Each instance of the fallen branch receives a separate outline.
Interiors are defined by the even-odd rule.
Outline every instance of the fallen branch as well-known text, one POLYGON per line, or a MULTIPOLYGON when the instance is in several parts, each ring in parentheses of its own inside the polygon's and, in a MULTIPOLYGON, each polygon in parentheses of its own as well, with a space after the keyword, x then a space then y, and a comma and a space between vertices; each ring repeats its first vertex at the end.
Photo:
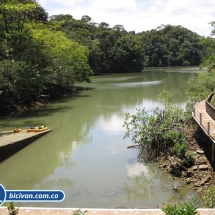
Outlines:
POLYGON ((139 144, 137 145, 126 146, 128 147, 126 148, 131 148, 138 147, 141 145, 139 144))

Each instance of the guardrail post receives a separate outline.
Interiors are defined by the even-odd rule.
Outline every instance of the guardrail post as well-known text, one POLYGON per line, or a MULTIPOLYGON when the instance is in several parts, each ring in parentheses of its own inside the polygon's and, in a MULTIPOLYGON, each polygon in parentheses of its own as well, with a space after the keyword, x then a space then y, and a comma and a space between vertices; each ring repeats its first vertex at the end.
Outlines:
POLYGON ((214 165, 215 161, 215 143, 212 142, 212 162, 214 165))
POLYGON ((200 113, 200 124, 202 124, 202 113, 200 113))
POLYGON ((210 122, 208 122, 208 133, 210 136, 210 122))

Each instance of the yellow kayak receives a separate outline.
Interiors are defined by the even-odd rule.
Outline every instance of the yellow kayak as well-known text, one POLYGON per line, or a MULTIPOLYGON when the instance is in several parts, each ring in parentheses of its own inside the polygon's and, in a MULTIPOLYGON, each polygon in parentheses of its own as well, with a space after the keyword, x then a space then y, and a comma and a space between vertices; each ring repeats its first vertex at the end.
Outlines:
POLYGON ((14 131, 14 133, 17 133, 21 131, 21 128, 15 128, 14 131))
POLYGON ((35 132, 39 132, 47 130, 49 128, 46 126, 39 126, 41 127, 36 127, 34 131, 35 132))
POLYGON ((27 128, 27 132, 34 132, 36 127, 37 126, 32 126, 34 127, 27 128))

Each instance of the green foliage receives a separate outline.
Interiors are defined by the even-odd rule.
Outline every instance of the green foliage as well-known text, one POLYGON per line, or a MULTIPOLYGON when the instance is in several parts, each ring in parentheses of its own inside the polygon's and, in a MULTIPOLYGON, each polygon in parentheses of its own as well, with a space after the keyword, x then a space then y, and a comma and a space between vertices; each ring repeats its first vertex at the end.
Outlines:
POLYGON ((215 206, 215 186, 210 186, 205 192, 203 199, 204 199, 204 204, 210 208, 214 208, 215 206))
POLYGON ((175 203, 173 206, 169 204, 167 204, 164 208, 163 206, 162 211, 164 211, 166 215, 194 215, 199 214, 197 210, 198 206, 198 202, 196 198, 194 199, 193 199, 192 203, 190 202, 179 203, 176 205, 175 203))
POLYGON ((213 29, 212 30, 211 35, 215 35, 215 21, 211 21, 210 23, 213 29))
POLYGON ((19 208, 15 208, 13 204, 13 202, 10 202, 7 206, 7 207, 9 214, 7 215, 17 215, 18 213, 19 208))
POLYGON ((181 26, 163 25, 157 28, 150 31, 143 32, 139 34, 141 36, 144 50, 145 50, 145 56, 147 60, 145 62, 146 66, 186 66, 199 65, 202 57, 202 46, 200 42, 201 41, 201 37, 195 33, 181 26))
MULTIPOLYGON (((215 74, 215 47, 214 48, 214 53, 210 53, 212 54, 206 58, 208 59, 204 59, 206 60, 201 64, 201 67, 206 67, 206 71, 207 71, 213 74, 214 76, 215 74)), ((215 43, 214 41, 214 47, 215 45, 215 43)))
POLYGON ((0 100, 2 103, 6 102, 11 102, 11 98, 13 98, 13 101, 26 101, 31 100, 32 97, 36 95, 42 91, 42 80, 39 74, 37 66, 33 66, 24 62, 18 61, 12 61, 6 60, 4 61, 0 61, 0 91, 1 89, 2 93, 0 96, 0 100))
POLYGON ((210 60, 207 59, 210 58, 211 55, 215 54, 215 43, 213 38, 211 37, 202 37, 200 41, 199 40, 199 44, 202 48, 202 58, 203 56, 201 66, 203 67, 208 65, 209 62, 210 64, 210 60))
MULTIPOLYGON (((215 74, 215 41, 213 37, 206 37, 201 39, 200 44, 202 47, 203 60, 201 64, 201 67, 206 67, 207 71, 213 73, 214 76, 215 74)), ((214 35, 215 31, 214 29, 215 25, 214 24, 215 22, 213 21, 210 23, 213 28, 211 34, 212 35, 214 35)))
POLYGON ((115 72, 138 72, 143 70, 144 52, 141 39, 127 32, 122 25, 116 25, 110 29, 108 23, 101 22, 97 28, 91 17, 84 15, 81 20, 75 20, 70 16, 60 14, 62 15, 52 16, 48 26, 51 28, 57 28, 65 33, 67 37, 89 48, 89 63, 91 68, 95 74, 115 72))
POLYGON ((185 155, 182 160, 183 161, 183 165, 187 167, 190 167, 194 165, 195 161, 194 157, 194 153, 190 151, 187 151, 185 155))
MULTIPOLYGON (((186 92, 188 103, 191 107, 191 101, 192 99, 196 100, 192 102, 198 101, 197 100, 200 95, 200 100, 206 99, 209 94, 214 91, 215 85, 215 42, 213 38, 209 37, 206 38, 202 38, 199 43, 202 47, 202 52, 204 56, 203 63, 201 64, 201 68, 205 68, 207 69, 202 69, 199 73, 194 75, 187 81, 186 86, 186 92)), ((212 26, 214 27, 214 22, 211 22, 212 26)), ((214 100, 212 100, 212 104, 214 104, 214 100)))
POLYGON ((176 142, 173 147, 173 153, 175 154, 180 158, 184 158, 186 154, 186 153, 188 150, 188 144, 184 138, 182 139, 176 140, 176 142))
POLYGON ((132 141, 136 144, 140 145, 141 150, 146 151, 150 155, 154 157, 158 156, 162 152, 166 151, 171 152, 172 148, 181 156, 185 156, 187 147, 185 147, 185 138, 182 129, 185 125, 185 117, 184 113, 182 109, 173 105, 172 102, 172 96, 168 92, 164 91, 160 95, 158 99, 164 107, 162 108, 157 107, 153 109, 149 112, 144 109, 138 110, 136 114, 132 115, 129 113, 127 113, 125 118, 124 127, 126 127, 127 131, 124 138, 132 134, 132 141), (180 143, 183 143, 181 148, 180 143))
POLYGON ((215 75, 212 75, 214 74, 207 72, 203 71, 196 74, 195 74, 189 79, 188 80, 186 84, 186 95, 189 101, 190 100, 193 98, 196 100, 197 100, 199 95, 201 100, 206 99, 209 94, 209 93, 213 92, 215 85, 215 75))
POLYGON ((190 66, 190 63, 188 61, 184 61, 182 65, 185 66, 190 66))
POLYGON ((92 72, 88 63, 89 49, 67 38, 63 32, 54 30, 49 30, 47 23, 47 15, 42 7, 34 0, 22 0, 21 5, 19 0, 9 0, 0 3, 0 25, 1 29, 0 36, 0 94, 1 109, 5 108, 9 109, 19 103, 24 103, 39 99, 40 94, 46 93, 55 96, 62 91, 69 91, 72 84, 83 81, 90 81, 90 77, 92 72))
POLYGON ((76 82, 86 81, 90 81, 90 76, 93 74, 88 64, 88 58, 89 52, 88 48, 68 39, 63 32, 57 31, 53 32, 46 28, 46 26, 42 25, 38 26, 38 24, 35 28, 31 29, 34 40, 37 44, 44 48, 41 48, 42 52, 49 61, 47 66, 49 70, 53 71, 47 79, 49 81, 50 79, 54 83, 67 88, 72 84, 76 82))

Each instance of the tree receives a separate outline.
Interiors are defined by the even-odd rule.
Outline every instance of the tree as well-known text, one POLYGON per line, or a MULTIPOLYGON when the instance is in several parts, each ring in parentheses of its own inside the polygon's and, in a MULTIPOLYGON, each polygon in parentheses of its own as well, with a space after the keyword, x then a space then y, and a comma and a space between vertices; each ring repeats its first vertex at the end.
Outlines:
POLYGON ((84 15, 83 17, 82 15, 81 21, 88 23, 86 24, 91 24, 92 22, 92 18, 90 16, 86 15, 84 15))
POLYGON ((1 94, 0 99, 2 106, 3 107, 8 104, 13 105, 16 103, 21 101, 21 102, 25 103, 30 101, 34 98, 35 99, 42 89, 42 80, 40 76, 39 78, 38 67, 35 65, 31 65, 25 62, 4 60, 6 61, 0 61, 0 88, 1 94))
POLYGON ((208 24, 211 24, 212 28, 213 28, 211 34, 213 37, 215 34, 215 21, 212 21, 208 24))
POLYGON ((34 42, 38 44, 41 48, 43 57, 44 55, 47 60, 47 64, 45 70, 50 72, 44 77, 47 83, 54 85, 60 86, 68 89, 71 85, 78 81, 78 82, 85 81, 90 81, 90 77, 92 73, 88 64, 88 56, 89 52, 88 48, 81 45, 77 43, 72 41, 66 37, 64 33, 57 31, 54 32, 49 30, 43 25, 38 28, 38 24, 35 29, 31 29, 34 40, 34 42))
MULTIPOLYGON (((210 37, 206 37, 208 38, 202 38, 202 39, 199 44, 202 46, 203 51, 203 61, 201 65, 201 67, 206 67, 208 71, 214 74, 215 74, 215 42, 214 38, 210 37)), ((213 37, 215 34, 215 29, 214 31, 215 25, 215 21, 213 21, 210 23, 213 28, 211 34, 213 37)))
POLYGON ((25 25, 33 20, 45 19, 44 15, 44 11, 35 1, 27 0, 17 1, 19 0, 9 0, 0 3, 0 24, 2 29, 0 34, 2 45, 2 59, 16 60, 20 60, 20 53, 25 52, 28 47, 30 36, 28 29, 25 28, 25 25), (43 16, 43 18, 40 17, 43 16))
POLYGON ((99 29, 104 30, 110 30, 109 24, 105 22, 101 22, 98 27, 99 29))
POLYGON ((201 46, 199 43, 201 37, 195 33, 181 26, 161 25, 155 31, 154 29, 150 31, 143 32, 139 34, 142 38, 143 47, 145 51, 145 55, 147 56, 147 66, 174 66, 195 65, 199 65, 201 60, 202 53, 201 52, 201 46))
POLYGON ((121 72, 139 72, 143 70, 144 64, 143 66, 144 56, 144 51, 141 44, 140 40, 137 39, 139 38, 128 34, 118 37, 114 45, 111 50, 111 57, 113 61, 113 65, 111 69, 112 71, 121 72))

